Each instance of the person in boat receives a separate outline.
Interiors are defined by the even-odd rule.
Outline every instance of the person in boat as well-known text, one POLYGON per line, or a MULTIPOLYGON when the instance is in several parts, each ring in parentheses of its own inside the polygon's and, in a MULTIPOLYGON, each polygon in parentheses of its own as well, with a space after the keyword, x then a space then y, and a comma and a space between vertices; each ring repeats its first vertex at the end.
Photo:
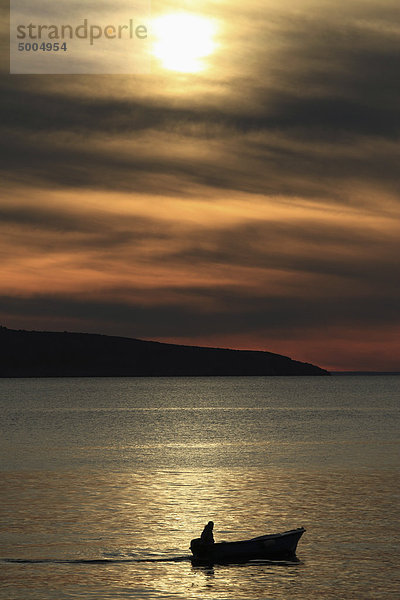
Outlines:
POLYGON ((202 544, 205 545, 210 545, 214 544, 213 529, 214 525, 213 521, 209 521, 207 525, 204 528, 200 538, 202 544))

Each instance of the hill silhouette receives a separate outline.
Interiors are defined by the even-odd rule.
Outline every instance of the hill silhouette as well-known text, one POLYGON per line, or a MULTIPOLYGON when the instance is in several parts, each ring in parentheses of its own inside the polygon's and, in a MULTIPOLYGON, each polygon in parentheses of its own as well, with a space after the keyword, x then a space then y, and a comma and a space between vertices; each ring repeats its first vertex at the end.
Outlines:
POLYGON ((308 363, 304 363, 270 352, 187 346, 96 334, 15 330, 0 327, 0 377, 45 377, 78 376, 98 377, 105 376, 199 376, 322 375, 330 375, 327 371, 308 363))

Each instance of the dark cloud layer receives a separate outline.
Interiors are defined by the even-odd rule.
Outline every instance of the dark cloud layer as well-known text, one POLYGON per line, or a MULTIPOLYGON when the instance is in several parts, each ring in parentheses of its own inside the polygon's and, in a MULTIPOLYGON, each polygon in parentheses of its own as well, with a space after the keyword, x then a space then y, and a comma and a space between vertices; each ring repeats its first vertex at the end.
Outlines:
POLYGON ((98 300, 88 298, 56 297, 38 295, 33 298, 0 297, 0 308, 8 317, 55 318, 63 322, 71 322, 75 319, 90 330, 100 322, 104 322, 106 327, 119 326, 118 332, 126 330, 130 336, 145 337, 154 337, 176 336, 176 323, 179 323, 186 336, 198 336, 200 332, 204 335, 213 334, 247 333, 262 330, 266 337, 287 328, 304 331, 305 328, 312 328, 346 326, 350 327, 390 325, 398 315, 398 299, 384 302, 385 312, 382 312, 382 298, 371 299, 367 305, 362 298, 351 298, 347 297, 315 300, 283 297, 273 298, 255 298, 242 293, 239 288, 217 292, 214 288, 200 290, 196 289, 176 290, 155 289, 151 292, 160 299, 160 304, 155 306, 98 300), (218 298, 221 309, 211 312, 198 310, 187 306, 189 298, 198 296, 218 298), (172 292, 182 293, 182 302, 171 306, 162 304, 162 298, 172 292))

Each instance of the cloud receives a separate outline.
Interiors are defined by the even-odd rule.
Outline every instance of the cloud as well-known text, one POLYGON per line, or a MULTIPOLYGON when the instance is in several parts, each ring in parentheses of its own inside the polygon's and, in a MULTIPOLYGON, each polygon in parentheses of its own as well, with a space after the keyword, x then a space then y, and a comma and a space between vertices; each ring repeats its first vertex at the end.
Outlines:
POLYGON ((3 295, 0 306, 9 323, 75 326, 79 329, 178 339, 251 339, 259 345, 261 335, 284 348, 285 341, 335 339, 334 331, 387 331, 398 324, 397 258, 398 254, 400 93, 397 2, 352 2, 340 7, 336 3, 294 2, 203 5, 220 21, 220 47, 209 72, 185 78, 157 70, 151 75, 138 77, 70 76, 3 76, 0 93, 0 110, 5 117, 0 131, 3 147, 1 168, 3 200, 0 209, 2 225, 3 295))
MULTIPOLYGON (((248 42, 253 52, 252 65, 245 65, 243 56, 235 70, 246 68, 246 86, 237 94, 237 73, 227 65, 228 76, 221 91, 214 73, 210 98, 201 95, 194 103, 192 95, 174 96, 173 91, 157 92, 157 75, 140 80, 137 93, 132 78, 90 78, 90 82, 77 84, 77 77, 58 78, 59 88, 45 78, 5 78, 0 98, 2 112, 8 116, 2 134, 7 147, 4 159, 4 176, 39 186, 62 186, 129 190, 140 193, 162 193, 164 185, 170 192, 183 194, 192 185, 270 194, 277 193, 332 197, 340 204, 341 197, 334 189, 334 183, 362 180, 393 189, 397 184, 398 138, 400 123, 398 66, 400 55, 396 33, 391 28, 396 8, 392 3, 377 6, 353 4, 339 12, 322 3, 317 12, 293 12, 284 5, 280 13, 268 6, 262 14, 251 9, 239 36, 241 45, 248 42), (96 81, 106 89, 100 94, 88 94, 96 81), (180 152, 182 145, 187 150, 185 159, 180 152)), ((225 6, 226 44, 234 44, 239 38, 225 6)))
MULTIPOLYGON (((380 297, 350 297, 345 294, 340 298, 327 295, 323 298, 257 297, 242 291, 239 286, 231 289, 219 289, 215 287, 204 289, 187 287, 183 290, 161 288, 142 291, 135 301, 95 298, 87 295, 75 297, 66 295, 37 295, 26 298, 7 296, 0 297, 0 309, 10 324, 33 319, 44 324, 52 319, 54 323, 70 328, 72 322, 79 323, 79 329, 98 331, 100 323, 102 330, 113 331, 135 337, 172 339, 181 338, 192 339, 212 337, 223 341, 224 335, 255 337, 259 342, 260 334, 264 337, 266 346, 269 340, 292 338, 300 335, 311 338, 320 336, 322 328, 325 335, 333 330, 340 330, 345 327, 350 331, 364 327, 386 329, 396 322, 398 328, 398 298, 385 301, 385 311, 382 310, 382 301, 380 297), (209 296, 219 305, 219 309, 206 310, 193 300, 203 299, 206 303, 209 296)), ((137 290, 132 290, 133 297, 137 290)))

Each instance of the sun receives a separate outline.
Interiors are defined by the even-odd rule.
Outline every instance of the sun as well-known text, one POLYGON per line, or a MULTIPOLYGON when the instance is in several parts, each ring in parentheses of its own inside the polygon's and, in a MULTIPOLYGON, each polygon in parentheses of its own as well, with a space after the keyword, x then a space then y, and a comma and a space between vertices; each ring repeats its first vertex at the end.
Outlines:
POLYGON ((216 44, 214 40, 215 32, 215 23, 210 19, 200 16, 185 13, 165 15, 155 19, 152 25, 154 40, 153 53, 161 62, 164 68, 180 72, 193 73, 203 70, 206 65, 205 58, 215 50, 216 44))

